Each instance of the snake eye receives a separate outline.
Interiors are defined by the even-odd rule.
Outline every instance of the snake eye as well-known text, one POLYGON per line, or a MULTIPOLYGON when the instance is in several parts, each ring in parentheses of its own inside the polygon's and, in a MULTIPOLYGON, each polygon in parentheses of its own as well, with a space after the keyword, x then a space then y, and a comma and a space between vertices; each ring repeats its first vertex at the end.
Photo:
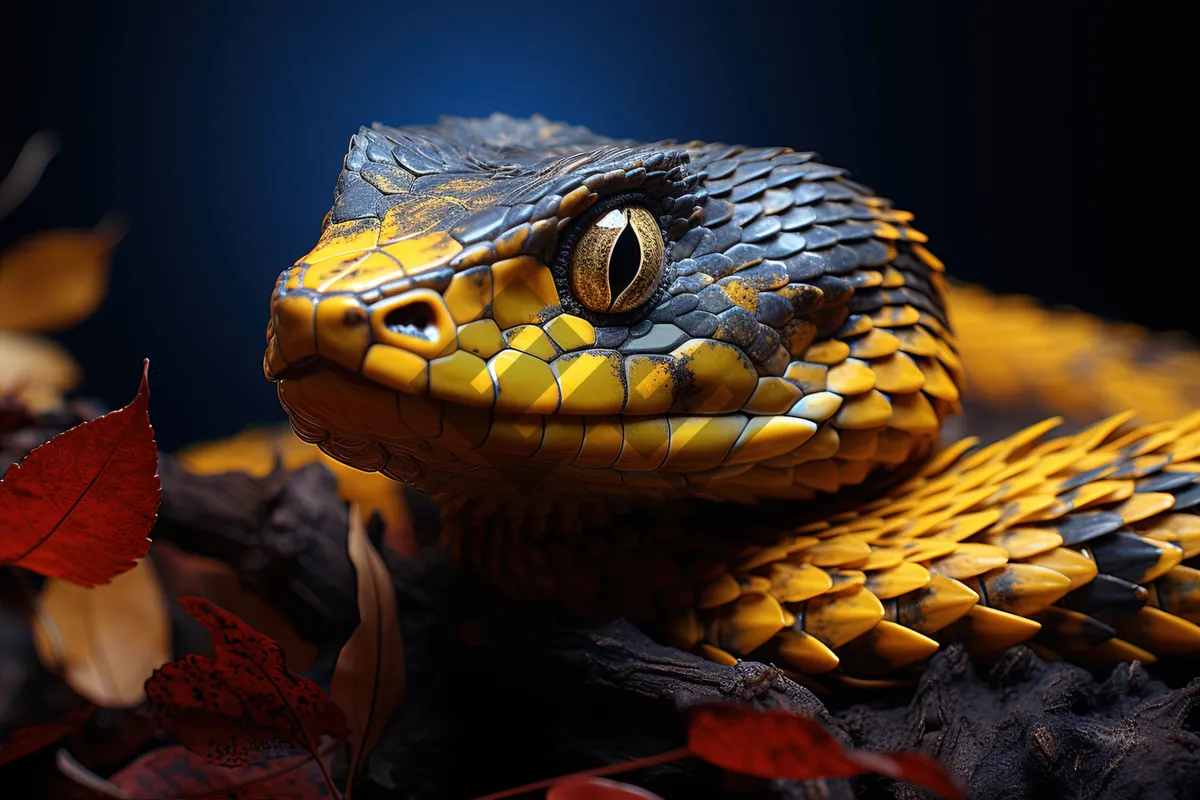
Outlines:
POLYGON ((616 314, 634 310, 652 297, 661 280, 664 264, 664 248, 663 239, 657 220, 649 210, 640 206, 627 206, 612 209, 589 225, 579 238, 570 256, 569 277, 572 291, 580 303, 589 310, 597 313, 616 314))

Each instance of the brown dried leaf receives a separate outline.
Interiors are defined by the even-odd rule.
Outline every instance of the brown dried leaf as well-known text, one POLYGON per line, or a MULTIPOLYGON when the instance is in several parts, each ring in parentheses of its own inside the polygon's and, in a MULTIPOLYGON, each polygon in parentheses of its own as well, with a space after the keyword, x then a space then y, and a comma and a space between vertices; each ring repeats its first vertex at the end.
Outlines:
POLYGON ((58 136, 49 130, 39 130, 30 137, 20 151, 8 174, 0 180, 0 219, 4 218, 22 203, 38 184, 47 166, 57 153, 59 148, 58 136))
POLYGON ((14 398, 28 411, 35 414, 56 410, 62 406, 64 394, 74 388, 81 378, 80 368, 62 347, 52 340, 32 334, 0 330, 0 397, 14 398))
POLYGON ((156 668, 171 660, 170 624, 162 587, 153 566, 148 559, 142 559, 134 569, 119 575, 110 583, 87 589, 61 579, 49 578, 39 595, 34 637, 39 657, 49 670, 60 670, 67 684, 79 694, 98 706, 116 708, 137 706, 145 699, 144 684, 156 668))
POLYGON ((344 646, 339 656, 331 685, 331 696, 347 717, 351 747, 349 788, 403 697, 405 684, 404 655, 397 605, 390 574, 367 535, 359 508, 351 507, 348 551, 357 572, 358 597, 360 624, 344 646))
POLYGON ((57 331, 72 327, 86 319, 96 310, 106 293, 113 248, 124 235, 124 225, 109 217, 90 230, 59 229, 32 234, 0 255, 0 330, 57 331))

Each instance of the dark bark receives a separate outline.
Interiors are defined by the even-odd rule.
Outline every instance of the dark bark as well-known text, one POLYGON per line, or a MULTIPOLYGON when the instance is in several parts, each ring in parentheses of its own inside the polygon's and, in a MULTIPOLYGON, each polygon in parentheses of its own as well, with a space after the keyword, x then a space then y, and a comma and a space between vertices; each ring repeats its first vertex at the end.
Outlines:
POLYGON ((359 621, 355 572, 347 551, 348 508, 337 496, 336 481, 326 468, 313 464, 291 473, 280 470, 260 479, 237 473, 208 476, 190 474, 165 455, 159 459, 163 498, 153 538, 171 543, 192 554, 218 559, 233 568, 244 588, 272 606, 302 638, 318 646, 319 652, 314 669, 319 680, 327 680, 345 640, 352 634, 359 621))

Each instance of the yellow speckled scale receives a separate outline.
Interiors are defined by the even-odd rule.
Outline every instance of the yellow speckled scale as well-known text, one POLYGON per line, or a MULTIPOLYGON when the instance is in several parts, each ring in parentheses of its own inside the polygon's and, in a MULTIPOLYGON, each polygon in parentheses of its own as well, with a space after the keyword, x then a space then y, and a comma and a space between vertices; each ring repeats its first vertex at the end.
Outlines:
POLYGON ((555 602, 576 613, 623 613, 671 643, 724 664, 751 657, 860 688, 908 681, 943 643, 958 642, 983 659, 1019 642, 1086 665, 1200 653, 1200 361, 1195 351, 1070 314, 1049 315, 1031 304, 948 284, 913 217, 808 152, 693 142, 633 144, 539 118, 516 120, 498 115, 485 120, 447 119, 432 127, 361 129, 352 139, 334 203, 316 247, 279 277, 272 300, 264 366, 299 436, 342 464, 409 482, 441 501, 446 542, 455 559, 509 602, 555 602), (1055 417, 985 446, 967 438, 937 449, 944 425, 964 401, 1034 402, 1074 416, 1123 411, 1073 435, 1054 437, 1055 417))

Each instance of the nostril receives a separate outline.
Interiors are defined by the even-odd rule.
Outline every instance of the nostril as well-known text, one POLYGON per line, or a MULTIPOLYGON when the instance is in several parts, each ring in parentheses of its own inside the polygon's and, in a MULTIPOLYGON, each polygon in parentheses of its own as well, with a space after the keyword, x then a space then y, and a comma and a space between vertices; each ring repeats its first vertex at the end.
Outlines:
POLYGON ((388 311, 384 319, 384 325, 390 330, 398 334, 433 342, 439 341, 439 334, 436 312, 431 303, 422 300, 418 300, 388 311))

